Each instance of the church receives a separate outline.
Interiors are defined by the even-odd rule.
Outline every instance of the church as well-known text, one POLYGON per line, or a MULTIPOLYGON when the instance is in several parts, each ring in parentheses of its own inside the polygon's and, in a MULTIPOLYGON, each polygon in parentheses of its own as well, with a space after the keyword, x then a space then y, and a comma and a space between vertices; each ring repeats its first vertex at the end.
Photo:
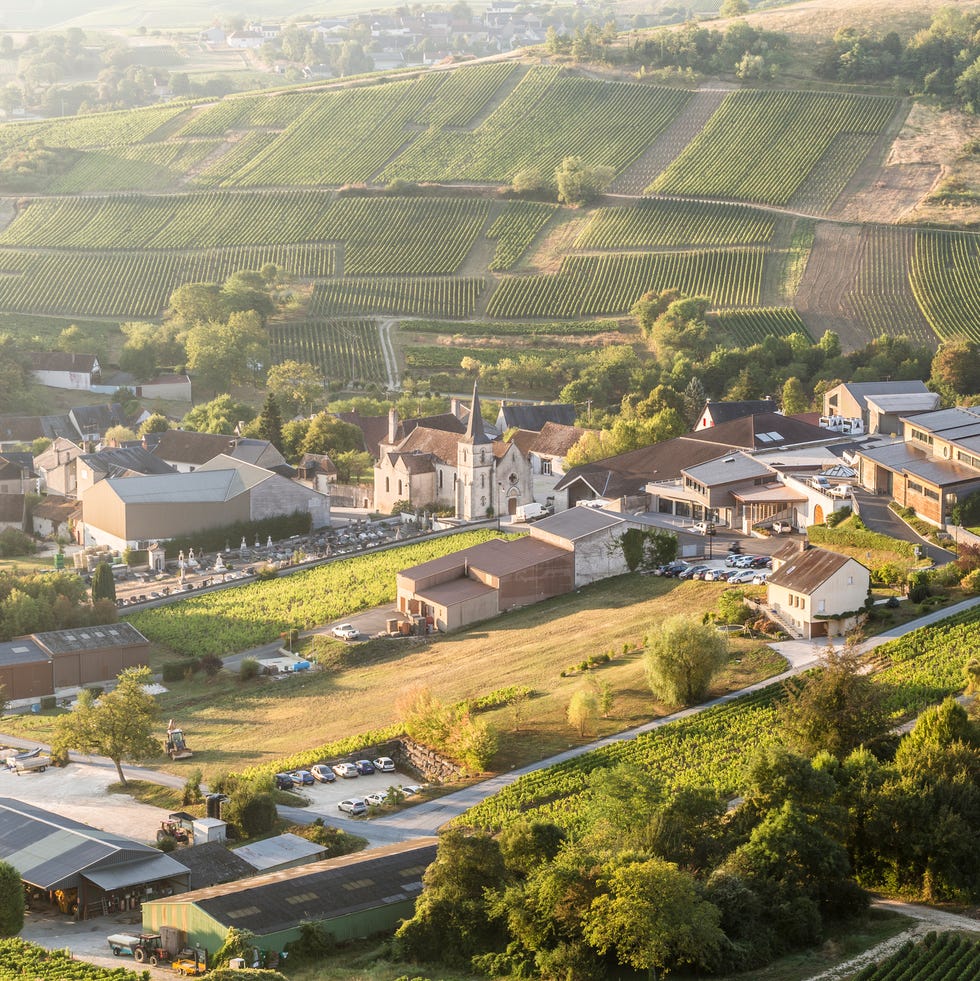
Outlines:
POLYGON ((458 433, 418 426, 401 440, 397 440, 398 419, 393 409, 389 416, 388 436, 379 445, 379 459, 374 471, 375 510, 388 514, 396 502, 405 502, 414 510, 452 510, 456 518, 467 521, 480 520, 497 515, 513 515, 519 505, 533 501, 531 467, 517 445, 488 435, 483 420, 478 391, 474 384, 473 400, 464 433, 458 433))

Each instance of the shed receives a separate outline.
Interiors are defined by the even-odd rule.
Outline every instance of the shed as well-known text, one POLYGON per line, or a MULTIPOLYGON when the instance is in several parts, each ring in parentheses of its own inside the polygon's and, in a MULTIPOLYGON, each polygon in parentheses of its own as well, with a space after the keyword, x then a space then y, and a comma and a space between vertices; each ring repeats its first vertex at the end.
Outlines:
POLYGON ((76 892, 80 918, 138 908, 144 898, 188 888, 190 875, 186 868, 151 846, 83 824, 74 820, 10 798, 0 798, 0 859, 14 866, 26 884, 53 897, 55 891, 76 892))
POLYGON ((339 942, 393 930, 399 921, 412 915, 417 895, 421 892, 423 874, 436 855, 437 839, 429 837, 293 868, 144 903, 142 924, 147 931, 178 930, 185 945, 201 946, 213 953, 223 942, 230 926, 254 932, 257 946, 266 950, 279 950, 299 936, 299 925, 303 920, 322 924, 339 942))
POLYGON ((179 848, 172 852, 170 856, 190 871, 190 885, 192 889, 199 889, 242 879, 254 875, 254 868, 240 858, 223 842, 206 841, 187 848, 179 848))
POLYGON ((125 669, 149 664, 149 641, 127 621, 114 624, 66 629, 35 634, 33 638, 41 649, 46 652, 53 664, 53 688, 72 687, 113 680, 125 669))
POLYGON ((53 694, 53 667, 48 655, 32 638, 18 638, 0 643, 0 684, 7 699, 14 701, 25 699, 34 699, 53 694))

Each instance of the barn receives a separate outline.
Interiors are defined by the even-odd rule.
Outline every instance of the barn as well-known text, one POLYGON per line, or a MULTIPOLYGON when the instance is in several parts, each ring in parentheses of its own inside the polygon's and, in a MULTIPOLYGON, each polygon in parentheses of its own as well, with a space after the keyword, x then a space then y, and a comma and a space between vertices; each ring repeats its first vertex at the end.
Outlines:
POLYGON ((0 798, 0 859, 15 867, 33 896, 60 903, 68 912, 77 909, 79 919, 138 909, 143 899, 189 888, 189 870, 155 848, 125 837, 97 829, 74 820, 10 798, 0 798))
POLYGON ((436 838, 425 838, 322 861, 147 902, 142 906, 144 931, 162 934, 166 942, 175 947, 198 947, 213 953, 222 945, 230 926, 254 932, 257 948, 277 952, 299 937, 299 924, 304 921, 319 923, 339 942, 392 931, 401 920, 412 916, 416 897, 422 889, 422 875, 436 855, 436 838))

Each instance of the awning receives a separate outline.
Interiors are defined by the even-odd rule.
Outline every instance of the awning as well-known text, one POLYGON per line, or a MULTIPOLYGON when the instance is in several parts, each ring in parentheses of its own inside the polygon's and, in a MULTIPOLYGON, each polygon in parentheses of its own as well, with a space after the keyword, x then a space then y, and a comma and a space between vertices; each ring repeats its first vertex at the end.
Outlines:
POLYGON ((82 872, 83 877, 105 891, 111 891, 166 879, 177 878, 189 886, 189 869, 167 855, 162 854, 143 860, 82 872))

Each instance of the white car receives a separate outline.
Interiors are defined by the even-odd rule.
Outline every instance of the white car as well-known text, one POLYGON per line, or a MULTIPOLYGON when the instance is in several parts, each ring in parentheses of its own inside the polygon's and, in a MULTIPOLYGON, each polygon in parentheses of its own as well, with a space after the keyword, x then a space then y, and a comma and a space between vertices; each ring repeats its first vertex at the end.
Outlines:
POLYGON ((364 800, 368 805, 380 807, 387 802, 387 793, 376 792, 365 795, 364 800))
POLYGON ((768 569, 756 573, 751 581, 755 585, 766 585, 769 575, 768 569))
POLYGON ((347 640, 354 640, 359 637, 360 631, 350 623, 344 623, 332 627, 331 634, 337 638, 347 640))
POLYGON ((419 785, 405 785, 397 788, 405 797, 417 795, 421 793, 423 789, 423 787, 419 785))
POLYGON ((339 810, 352 816, 364 815, 367 811, 367 806, 363 798, 353 798, 341 801, 338 805, 339 810))
POLYGON ((335 764, 332 768, 335 774, 344 779, 357 778, 359 774, 356 766, 353 763, 347 762, 335 764))
POLYGON ((746 584, 751 584, 756 576, 755 570, 740 570, 728 580, 729 585, 746 584))
POLYGON ((373 764, 377 772, 393 772, 395 769, 395 765, 392 759, 388 757, 380 757, 373 760, 373 764))

